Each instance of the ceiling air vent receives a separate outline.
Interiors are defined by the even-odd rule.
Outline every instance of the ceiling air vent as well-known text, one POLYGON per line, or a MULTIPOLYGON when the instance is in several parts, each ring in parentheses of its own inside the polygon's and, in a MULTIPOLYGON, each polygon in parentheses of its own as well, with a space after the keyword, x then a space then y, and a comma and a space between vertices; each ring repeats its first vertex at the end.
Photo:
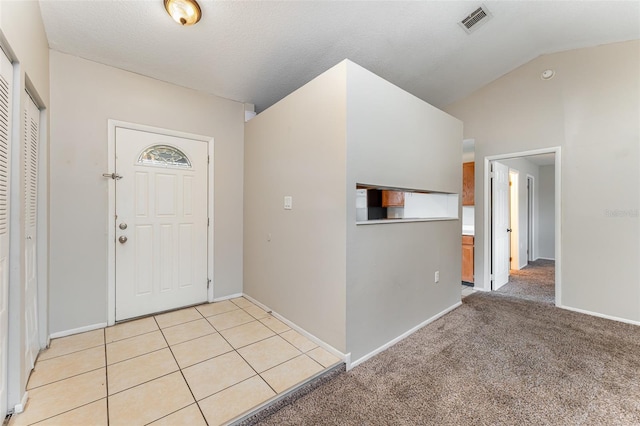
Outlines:
POLYGON ((469 35, 492 17, 491 13, 487 9, 484 5, 475 10, 471 14, 458 23, 469 35))

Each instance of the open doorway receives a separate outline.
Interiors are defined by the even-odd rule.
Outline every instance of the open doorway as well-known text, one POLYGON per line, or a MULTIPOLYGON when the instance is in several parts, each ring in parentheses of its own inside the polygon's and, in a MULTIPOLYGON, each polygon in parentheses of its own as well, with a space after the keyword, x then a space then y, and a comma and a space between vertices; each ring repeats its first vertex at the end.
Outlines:
POLYGON ((490 227, 484 228, 489 230, 488 271, 491 284, 490 290, 520 298, 553 304, 559 304, 559 283, 557 271, 559 267, 559 256, 555 255, 560 243, 557 220, 560 207, 557 202, 559 190, 559 162, 559 151, 549 150, 549 152, 523 153, 507 155, 499 158, 487 158, 487 164, 490 168, 488 197, 487 201, 490 227))

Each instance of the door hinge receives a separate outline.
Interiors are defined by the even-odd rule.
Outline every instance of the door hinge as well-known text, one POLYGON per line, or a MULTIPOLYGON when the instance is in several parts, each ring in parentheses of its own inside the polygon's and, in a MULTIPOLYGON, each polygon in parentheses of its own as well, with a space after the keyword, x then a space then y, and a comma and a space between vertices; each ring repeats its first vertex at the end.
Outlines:
POLYGON ((208 154, 207 158, 207 162, 209 165, 210 161, 210 157, 208 154))
POLYGON ((211 284, 211 279, 208 279, 207 282, 207 289, 209 289, 211 284))
POLYGON ((207 225, 209 228, 210 224, 210 218, 207 218, 207 225))
POLYGON ((490 280, 493 281, 494 279, 494 274, 490 274, 490 280))

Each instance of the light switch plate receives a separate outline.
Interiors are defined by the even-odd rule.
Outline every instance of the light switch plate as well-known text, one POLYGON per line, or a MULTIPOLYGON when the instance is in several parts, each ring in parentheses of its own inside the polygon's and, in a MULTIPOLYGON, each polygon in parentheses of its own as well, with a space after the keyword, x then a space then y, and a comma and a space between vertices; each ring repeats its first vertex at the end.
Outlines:
POLYGON ((292 196, 284 196, 284 209, 287 210, 292 210, 292 196))

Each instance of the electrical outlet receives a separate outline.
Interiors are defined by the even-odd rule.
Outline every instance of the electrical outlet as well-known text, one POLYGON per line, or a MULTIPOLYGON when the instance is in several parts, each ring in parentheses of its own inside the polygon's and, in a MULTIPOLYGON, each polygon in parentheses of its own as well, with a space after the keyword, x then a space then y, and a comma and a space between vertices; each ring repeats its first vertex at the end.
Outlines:
POLYGON ((284 196, 284 209, 287 210, 291 210, 292 208, 292 196, 284 196))
POLYGON ((439 281, 440 276, 439 271, 436 271, 434 275, 434 282, 436 283, 440 282, 439 281))

